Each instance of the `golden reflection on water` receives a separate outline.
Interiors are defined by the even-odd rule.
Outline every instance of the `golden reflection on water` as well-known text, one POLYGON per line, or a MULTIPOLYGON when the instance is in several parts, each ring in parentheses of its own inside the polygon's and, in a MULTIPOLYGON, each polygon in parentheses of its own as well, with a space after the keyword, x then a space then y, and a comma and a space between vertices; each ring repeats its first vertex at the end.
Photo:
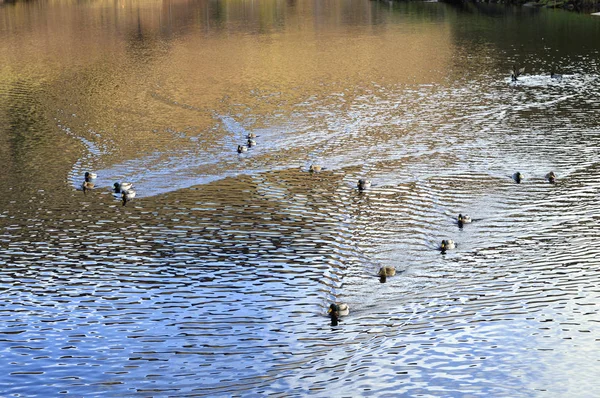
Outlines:
POLYGON ((45 87, 35 94, 50 121, 69 132, 97 143, 99 133, 106 150, 102 160, 106 165, 145 153, 166 152, 188 145, 202 146, 204 141, 190 143, 171 139, 172 131, 183 131, 189 136, 221 137, 222 131, 214 131, 215 116, 240 112, 254 115, 291 114, 297 104, 315 96, 325 102, 332 91, 343 93, 348 104, 354 96, 363 94, 363 86, 375 84, 386 86, 443 82, 453 51, 449 26, 436 18, 435 12, 393 14, 378 2, 350 1, 305 2, 257 1, 96 1, 85 3, 74 1, 50 1, 46 2, 21 2, 1 8, 4 16, 0 21, 0 51, 8 56, 0 72, 0 86, 8 89, 17 83, 45 87), (383 23, 395 18, 405 18, 401 23, 383 23))

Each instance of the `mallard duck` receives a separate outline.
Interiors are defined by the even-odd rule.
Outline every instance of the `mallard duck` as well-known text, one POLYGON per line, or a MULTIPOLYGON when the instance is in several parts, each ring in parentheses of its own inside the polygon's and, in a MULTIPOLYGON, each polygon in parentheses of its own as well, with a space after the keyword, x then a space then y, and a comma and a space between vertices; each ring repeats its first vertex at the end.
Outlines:
POLYGON ((466 223, 471 223, 472 221, 471 217, 467 215, 458 214, 458 222, 459 226, 461 226, 466 223))
POLYGON ((525 67, 524 67, 517 69, 517 67, 515 64, 511 70, 511 81, 515 82, 518 80, 518 76, 519 76, 524 73, 525 67))
POLYGON ((136 194, 135 190, 131 189, 127 190, 122 190, 122 200, 123 206, 125 206, 127 202, 128 202, 135 198, 136 194))
POLYGON ((113 189, 114 193, 121 193, 124 191, 130 190, 132 187, 133 186, 132 183, 124 182, 115 182, 113 185, 114 188, 113 189))
POLYGON ((548 183, 552 183, 552 184, 556 182, 556 176, 554 172, 552 171, 545 175, 545 178, 550 182, 548 183))
POLYGON ((387 279, 388 276, 393 276, 396 274, 396 270, 394 267, 390 266, 384 266, 379 269, 378 274, 381 283, 385 283, 387 279))
POLYGON ((314 164, 311 164, 309 170, 309 172, 316 173, 321 172, 322 168, 322 166, 314 164))
POLYGON ((247 138, 250 139, 256 138, 257 136, 256 134, 251 132, 252 133, 248 133, 247 138))
POLYGON ((84 177, 88 177, 90 179, 95 179, 97 178, 97 174, 95 173, 89 172, 85 172, 85 173, 84 177))
POLYGON ((242 145, 238 145, 237 150, 238 154, 239 153, 247 152, 248 148, 248 147, 242 145))
POLYGON ((348 305, 344 303, 340 303, 338 304, 332 303, 329 308, 328 310, 328 314, 331 319, 331 326, 337 326, 339 321, 340 316, 347 316, 349 313, 349 307, 348 305))
POLYGON ((357 185, 359 191, 362 191, 367 189, 371 187, 371 181, 366 179, 359 179, 357 185))
POLYGON ((256 141, 253 139, 248 139, 247 144, 248 147, 252 147, 256 145, 256 141))
POLYGON ((440 248, 441 251, 444 252, 447 250, 455 249, 456 245, 454 241, 452 240, 442 240, 440 248))
POLYGON ((513 180, 514 179, 516 183, 521 183, 523 176, 520 172, 516 172, 513 176, 513 180))
POLYGON ((91 181, 91 174, 87 172, 85 174, 84 181, 81 187, 84 194, 89 190, 91 190, 93 189, 95 185, 91 181))

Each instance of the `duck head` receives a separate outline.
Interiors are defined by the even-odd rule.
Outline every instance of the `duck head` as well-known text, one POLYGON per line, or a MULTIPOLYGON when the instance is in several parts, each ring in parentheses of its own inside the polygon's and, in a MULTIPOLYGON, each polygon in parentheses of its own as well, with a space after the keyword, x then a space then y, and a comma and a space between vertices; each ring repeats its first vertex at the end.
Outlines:
POLYGON ((520 172, 516 172, 513 176, 514 179, 516 183, 521 183, 523 176, 520 172))
POLYGON ((339 322, 339 307, 336 303, 332 303, 329 308, 328 310, 328 314, 331 320, 331 326, 337 326, 339 322))

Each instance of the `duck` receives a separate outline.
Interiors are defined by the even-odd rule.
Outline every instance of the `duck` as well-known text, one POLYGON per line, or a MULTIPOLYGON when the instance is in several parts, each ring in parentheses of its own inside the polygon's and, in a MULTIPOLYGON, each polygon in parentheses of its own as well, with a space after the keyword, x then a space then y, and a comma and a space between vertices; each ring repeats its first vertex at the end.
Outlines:
POLYGON ((252 147, 256 145, 256 141, 253 139, 248 139, 247 144, 248 147, 252 147))
POLYGON ((90 181, 92 180, 91 173, 87 172, 86 171, 84 178, 84 182, 83 182, 81 187, 84 194, 86 194, 87 191, 90 190, 94 189, 95 184, 92 182, 90 181))
POLYGON ((517 69, 517 67, 515 64, 511 70, 511 80, 512 82, 516 82, 517 81, 519 76, 524 73, 525 67, 524 67, 517 69))
POLYGON ((458 225, 462 227, 463 224, 471 223, 472 221, 471 216, 459 214, 457 219, 458 223, 458 225))
POLYGON ((359 179, 357 185, 359 191, 362 191, 367 189, 371 187, 371 181, 366 179, 359 179))
POLYGON ((331 326, 337 326, 339 321, 340 316, 347 316, 349 313, 349 307, 347 304, 343 303, 335 304, 337 303, 333 303, 329 306, 328 313, 328 314, 331 320, 331 326))
POLYGON ((242 145, 238 145, 237 150, 238 154, 239 153, 247 152, 248 148, 248 147, 242 145))
POLYGON ((554 172, 552 171, 551 171, 545 175, 545 177, 548 181, 549 183, 554 184, 556 181, 556 176, 554 172))
POLYGON ((563 77, 563 75, 561 74, 556 74, 552 71, 550 75, 551 79, 557 79, 555 80, 561 81, 563 77))
POLYGON ((123 182, 115 182, 113 185, 114 188, 113 189, 114 193, 122 193, 122 191, 126 191, 131 189, 133 185, 131 184, 133 183, 123 182))
POLYGON ((456 247, 456 245, 454 241, 449 239, 447 240, 442 240, 440 248, 441 251, 444 252, 447 250, 455 249, 456 247))
POLYGON ((86 172, 84 176, 87 177, 89 177, 91 179, 95 179, 97 178, 97 174, 95 173, 90 172, 86 172))
POLYGON ((256 134, 251 132, 252 133, 248 133, 247 138, 250 139, 256 138, 257 136, 256 134))
POLYGON ((396 270, 394 267, 390 266, 384 266, 379 269, 378 274, 381 283, 385 283, 387 279, 388 276, 393 276, 396 274, 396 270))
POLYGON ((132 189, 128 189, 130 190, 122 190, 121 195, 122 193, 122 200, 123 206, 125 206, 127 202, 128 202, 135 198, 136 194, 136 191, 132 189))
POLYGON ((321 172, 322 168, 322 166, 314 164, 311 164, 308 172, 315 173, 321 172))
POLYGON ((513 179, 514 179, 516 183, 521 183, 523 177, 522 173, 518 172, 516 172, 515 174, 514 172, 513 179))

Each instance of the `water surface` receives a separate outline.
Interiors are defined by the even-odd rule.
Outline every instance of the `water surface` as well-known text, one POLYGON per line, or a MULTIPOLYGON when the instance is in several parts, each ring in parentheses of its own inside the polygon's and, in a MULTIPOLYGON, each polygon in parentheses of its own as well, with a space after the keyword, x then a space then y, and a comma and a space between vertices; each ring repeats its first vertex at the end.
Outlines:
POLYGON ((44 1, 0 4, 0 185, 0 304, 3 395, 10 396, 253 396, 592 396, 597 389, 600 274, 597 265, 599 143, 598 19, 566 12, 473 5, 458 8, 442 3, 355 1, 44 1), (352 313, 337 327, 331 327, 325 311, 332 301, 348 302, 352 313), (137 198, 125 206, 109 191, 115 180, 134 182, 137 198), (96 190, 84 195, 79 189, 85 170, 97 172, 96 190), (382 285, 376 275, 379 266, 395 266, 397 274, 382 285), (235 148, 254 132, 257 145, 239 156, 235 148), (509 70, 515 64, 527 67, 517 84, 510 83, 509 70), (458 249, 441 254, 437 247, 443 238, 456 240, 458 249), (355 188, 359 177, 373 180, 373 188, 361 193, 355 188), (475 222, 458 228, 457 213, 470 214, 475 222), (549 184, 544 177, 552 169, 558 176, 557 184, 549 184), (525 175, 520 185, 510 177, 518 170, 525 175), (323 166, 321 173, 308 173, 311 163, 323 166), (562 80, 550 79, 551 70, 563 74, 562 80))

